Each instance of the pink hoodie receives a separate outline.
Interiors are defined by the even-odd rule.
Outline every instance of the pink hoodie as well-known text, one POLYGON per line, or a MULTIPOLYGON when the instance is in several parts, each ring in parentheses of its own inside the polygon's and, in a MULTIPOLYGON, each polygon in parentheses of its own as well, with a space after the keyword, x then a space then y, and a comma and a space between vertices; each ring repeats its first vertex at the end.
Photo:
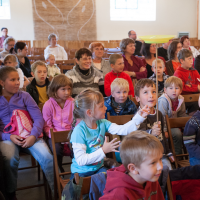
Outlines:
POLYGON ((63 109, 61 108, 55 100, 55 99, 51 97, 48 101, 44 104, 42 114, 43 112, 43 117, 45 122, 44 129, 45 134, 51 139, 50 128, 53 128, 54 131, 62 131, 69 130, 71 129, 71 125, 73 121, 73 116, 74 104, 73 100, 75 100, 71 97, 69 97, 66 101, 63 109))

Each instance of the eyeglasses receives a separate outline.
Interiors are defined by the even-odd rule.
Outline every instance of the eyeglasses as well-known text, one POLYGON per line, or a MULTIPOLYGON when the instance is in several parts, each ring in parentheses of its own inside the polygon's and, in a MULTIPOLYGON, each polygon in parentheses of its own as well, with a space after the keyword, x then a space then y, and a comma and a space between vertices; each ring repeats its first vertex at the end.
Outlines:
POLYGON ((156 48, 156 45, 150 45, 150 47, 155 48, 156 48))

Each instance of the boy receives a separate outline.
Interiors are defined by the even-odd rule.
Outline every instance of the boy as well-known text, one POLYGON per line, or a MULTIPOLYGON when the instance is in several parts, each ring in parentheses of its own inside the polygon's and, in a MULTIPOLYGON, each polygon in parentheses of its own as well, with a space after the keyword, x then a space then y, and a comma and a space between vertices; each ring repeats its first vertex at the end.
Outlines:
POLYGON ((27 85, 26 91, 30 94, 37 104, 42 103, 44 104, 48 99, 47 92, 48 86, 50 82, 49 81, 47 77, 47 67, 45 63, 41 61, 35 61, 31 66, 31 74, 34 78, 28 86, 27 85))
POLYGON ((50 79, 50 80, 55 76, 61 74, 59 67, 55 64, 55 56, 52 54, 48 54, 45 56, 45 60, 47 64, 48 71, 47 75, 50 79))
POLYGON ((107 120, 107 112, 109 112, 111 116, 122 115, 129 115, 134 114, 137 112, 137 108, 133 101, 130 100, 128 96, 129 90, 129 85, 128 81, 122 78, 116 78, 111 84, 111 96, 107 97, 104 98, 104 104, 107 108, 106 113, 106 117, 105 117, 107 120))
MULTIPOLYGON (((161 96, 163 94, 164 90, 164 83, 165 81, 169 76, 164 73, 165 65, 163 61, 164 60, 158 59, 157 60, 157 72, 158 78, 157 76, 158 82, 158 90, 159 94, 157 95, 161 96)), ((156 85, 156 61, 155 59, 152 63, 152 70, 154 73, 153 75, 148 78, 152 80, 155 82, 156 85)))
POLYGON ((128 95, 132 95, 134 98, 134 90, 132 81, 129 75, 124 72, 123 73, 124 66, 124 62, 123 57, 119 54, 112 54, 109 58, 110 65, 112 69, 113 70, 105 75, 104 84, 104 89, 106 97, 111 95, 111 90, 110 86, 114 79, 119 78, 123 78, 127 80, 129 84, 129 91, 128 95))
POLYGON ((168 160, 174 161, 174 159, 171 152, 169 148, 168 142, 165 136, 164 129, 163 131, 164 124, 164 120, 161 112, 159 110, 158 115, 158 119, 159 121, 157 125, 156 121, 157 123, 157 114, 155 108, 154 108, 156 104, 156 89, 155 84, 152 80, 148 79, 141 79, 136 83, 135 88, 135 97, 137 102, 140 102, 140 108, 143 108, 146 104, 150 109, 150 114, 148 115, 146 120, 142 123, 140 125, 138 128, 140 130, 144 130, 148 133, 158 138, 163 145, 164 149, 164 152, 162 160, 164 165, 166 165, 171 169, 172 169, 171 164, 168 160))
MULTIPOLYGON (((165 82, 164 87, 164 92, 165 92, 158 100, 158 108, 164 117, 164 119, 167 114, 169 118, 186 117, 186 112, 184 100, 184 97, 180 95, 183 87, 181 79, 174 76, 170 76, 165 82)), ((182 153, 182 133, 179 128, 172 128, 171 131, 175 149, 175 152, 177 155, 182 153)), ((164 131, 167 132, 167 129, 166 124, 165 122, 164 131)))
POLYGON ((158 180, 163 168, 162 161, 163 147, 157 138, 143 131, 134 131, 125 137, 121 143, 120 154, 122 161, 123 165, 119 167, 111 169, 107 171, 107 178, 105 187, 104 192, 104 196, 101 197, 100 200, 130 200, 143 199, 164 200, 164 197, 162 191, 158 182, 158 180))

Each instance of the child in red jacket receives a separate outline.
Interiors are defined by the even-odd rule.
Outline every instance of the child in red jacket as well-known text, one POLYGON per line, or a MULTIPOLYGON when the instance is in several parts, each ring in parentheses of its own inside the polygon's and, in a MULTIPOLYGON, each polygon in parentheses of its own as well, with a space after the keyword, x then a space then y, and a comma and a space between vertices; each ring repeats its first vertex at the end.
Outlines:
POLYGON ((124 72, 123 73, 124 66, 124 62, 123 57, 119 54, 112 54, 109 59, 110 65, 112 69, 113 70, 105 75, 104 84, 104 91, 107 97, 111 95, 111 90, 110 86, 114 79, 118 78, 122 78, 127 80, 129 84, 129 95, 132 95, 134 98, 134 90, 132 81, 129 75, 124 72))

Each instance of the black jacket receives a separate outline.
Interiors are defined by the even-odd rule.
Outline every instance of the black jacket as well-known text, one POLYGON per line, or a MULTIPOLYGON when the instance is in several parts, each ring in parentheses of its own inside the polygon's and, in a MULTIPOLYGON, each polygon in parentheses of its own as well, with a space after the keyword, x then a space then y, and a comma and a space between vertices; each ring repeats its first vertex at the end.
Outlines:
POLYGON ((141 52, 142 42, 136 40, 135 42, 136 46, 134 55, 141 56, 143 55, 141 53, 140 50, 141 52))

